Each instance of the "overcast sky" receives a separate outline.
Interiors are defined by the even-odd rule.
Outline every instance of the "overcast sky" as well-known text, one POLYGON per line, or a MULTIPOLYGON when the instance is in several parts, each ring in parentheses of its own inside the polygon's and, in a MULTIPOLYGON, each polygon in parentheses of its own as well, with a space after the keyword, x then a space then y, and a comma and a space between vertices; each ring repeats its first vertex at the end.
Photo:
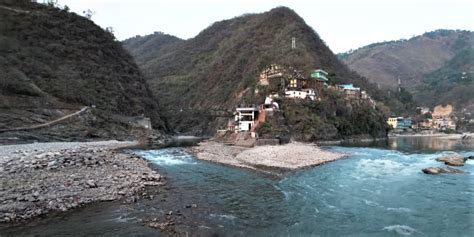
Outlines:
POLYGON ((258 13, 267 11, 278 6, 287 6, 296 11, 320 36, 335 53, 344 52, 350 49, 355 49, 371 43, 389 40, 406 39, 425 32, 440 29, 454 29, 473 30, 474 20, 474 1, 462 0, 325 0, 318 1, 304 0, 192 0, 58 0, 61 6, 68 5, 71 10, 82 15, 83 10, 90 9, 96 12, 91 19, 103 28, 113 26, 117 39, 122 40, 138 35, 144 35, 159 31, 185 39, 191 38, 216 21, 227 19, 247 13, 258 13))

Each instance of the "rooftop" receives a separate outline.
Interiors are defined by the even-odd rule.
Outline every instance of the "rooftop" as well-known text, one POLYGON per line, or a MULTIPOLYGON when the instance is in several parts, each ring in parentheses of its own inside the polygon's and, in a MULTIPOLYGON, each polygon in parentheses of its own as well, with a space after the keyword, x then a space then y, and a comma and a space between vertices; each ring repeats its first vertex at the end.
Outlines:
POLYGON ((344 90, 360 90, 360 88, 358 87, 354 87, 353 84, 341 84, 343 85, 338 85, 338 87, 344 90))

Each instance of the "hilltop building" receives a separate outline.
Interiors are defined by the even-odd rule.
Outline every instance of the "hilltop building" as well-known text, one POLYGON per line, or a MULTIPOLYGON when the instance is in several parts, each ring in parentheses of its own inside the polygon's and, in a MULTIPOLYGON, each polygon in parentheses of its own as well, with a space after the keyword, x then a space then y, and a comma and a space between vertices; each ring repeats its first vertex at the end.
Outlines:
POLYGON ((288 84, 285 89, 285 98, 302 99, 306 99, 315 100, 322 95, 323 89, 327 85, 328 79, 327 77, 328 73, 321 69, 313 70, 308 78, 304 76, 301 71, 294 70, 293 74, 290 79, 288 84))
MULTIPOLYGON (((282 88, 282 84, 284 87, 285 81, 284 76, 287 72, 285 68, 281 66, 275 64, 271 64, 269 67, 261 72, 259 77, 259 81, 257 85, 264 86, 268 86, 269 90, 272 95, 278 95, 278 93, 282 88)), ((256 90, 256 93, 258 93, 258 90, 256 90)))
POLYGON ((354 87, 354 85, 352 84, 340 84, 342 85, 337 85, 337 88, 342 91, 343 91, 346 96, 349 97, 356 98, 360 98, 361 94, 361 89, 358 87, 354 87))
POLYGON ((328 85, 328 73, 325 71, 321 69, 318 69, 311 72, 310 78, 313 80, 310 80, 310 86, 311 88, 315 88, 318 91, 322 91, 324 87, 327 87, 328 85))

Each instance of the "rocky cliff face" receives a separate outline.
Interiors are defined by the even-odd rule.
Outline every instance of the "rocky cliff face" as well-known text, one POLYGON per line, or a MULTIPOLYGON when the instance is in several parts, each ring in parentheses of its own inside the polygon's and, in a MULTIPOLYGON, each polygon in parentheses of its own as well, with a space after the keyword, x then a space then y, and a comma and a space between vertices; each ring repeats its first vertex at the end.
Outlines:
POLYGON ((25 130, 15 133, 0 133, 3 139, 14 139, 53 140, 93 138, 128 138, 128 118, 141 115, 151 117, 154 127, 160 129, 164 126, 157 112, 157 106, 140 71, 132 58, 114 38, 112 34, 102 29, 86 18, 57 8, 27 1, 1 0, 0 5, 0 65, 0 113, 0 130, 38 125, 56 119, 79 110, 87 105, 92 109, 59 125, 36 130, 25 130))
MULTIPOLYGON (((273 63, 300 69, 308 73, 312 70, 321 68, 329 72, 331 83, 350 82, 362 87, 378 100, 384 100, 384 96, 375 87, 362 77, 351 71, 342 63, 336 57, 319 37, 315 31, 305 23, 303 19, 290 9, 284 7, 280 7, 261 14, 250 14, 228 20, 216 22, 192 39, 167 42, 160 41, 164 35, 138 37, 125 41, 125 46, 134 56, 147 77, 152 92, 160 101, 164 117, 170 128, 179 133, 212 134, 217 127, 225 125, 226 119, 213 117, 208 110, 232 110, 238 104, 242 102, 251 103, 263 103, 254 94, 260 71, 273 63), (139 41, 149 42, 155 36, 157 44, 153 55, 141 53, 139 41), (292 38, 296 39, 296 48, 292 48, 292 38)), ((152 44, 145 47, 152 49, 152 44)))

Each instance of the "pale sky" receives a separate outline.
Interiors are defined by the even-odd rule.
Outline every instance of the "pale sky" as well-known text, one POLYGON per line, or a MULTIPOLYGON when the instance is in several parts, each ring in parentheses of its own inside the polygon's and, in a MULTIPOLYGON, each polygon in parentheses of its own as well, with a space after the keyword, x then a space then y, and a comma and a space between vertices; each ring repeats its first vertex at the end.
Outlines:
POLYGON ((438 29, 451 29, 474 30, 474 1, 461 0, 319 0, 226 0, 76 0, 58 0, 61 6, 68 5, 71 10, 81 15, 84 10, 90 9, 96 12, 91 19, 103 28, 112 26, 119 41, 138 35, 145 35, 160 31, 185 39, 194 37, 201 31, 216 21, 227 19, 247 13, 261 13, 278 6, 286 6, 296 11, 320 36, 335 53, 345 52, 350 49, 355 49, 371 43, 401 39, 407 39, 415 35, 438 29))

